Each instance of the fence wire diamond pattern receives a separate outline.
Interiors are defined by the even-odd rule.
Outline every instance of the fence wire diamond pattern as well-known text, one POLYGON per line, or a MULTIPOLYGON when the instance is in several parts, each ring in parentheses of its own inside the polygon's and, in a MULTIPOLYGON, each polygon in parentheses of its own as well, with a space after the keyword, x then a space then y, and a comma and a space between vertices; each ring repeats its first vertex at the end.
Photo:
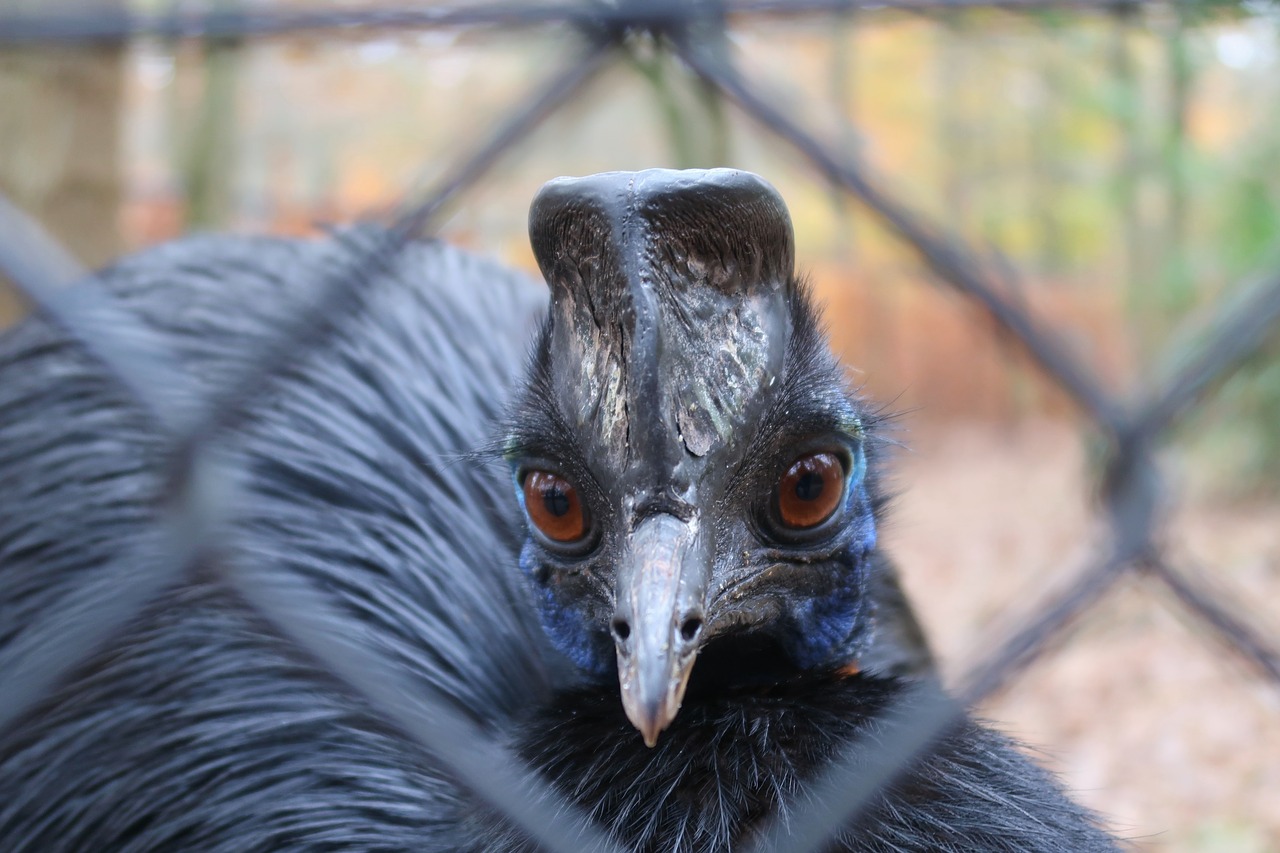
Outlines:
MULTIPOLYGON (((1066 627, 1128 573, 1142 573, 1165 584, 1178 602, 1273 683, 1280 686, 1280 653, 1202 575, 1164 555, 1155 538, 1163 487, 1153 457, 1167 431, 1280 324, 1280 275, 1262 279, 1222 312, 1210 336, 1194 349, 1169 352, 1154 379, 1125 397, 1110 389, 1064 346, 1059 333, 1010 296, 1009 271, 918 213, 849 154, 828 146, 748 79, 719 46, 727 24, 746 16, 831 14, 869 8, 924 12, 966 8, 1111 10, 1118 4, 1091 0, 912 0, 703 3, 624 0, 614 3, 491 4, 354 11, 231 11, 148 16, 108 12, 0 17, 0 46, 117 43, 141 36, 237 40, 382 28, 566 26, 581 33, 581 53, 518 101, 484 144, 451 170, 427 198, 401 206, 386 240, 370 246, 353 264, 370 263, 429 233, 440 212, 626 50, 627 40, 643 36, 674 51, 705 84, 800 154, 827 183, 850 194, 913 250, 936 277, 989 315, 1077 405, 1107 439, 1107 463, 1100 487, 1110 535, 1061 593, 1028 616, 1019 630, 970 669, 958 692, 964 704, 979 702, 1031 664, 1066 627)), ((113 567, 118 594, 105 603, 72 593, 43 615, 38 625, 0 652, 0 731, 13 723, 196 562, 227 512, 236 476, 217 448, 281 371, 325 340, 335 317, 347 316, 362 303, 361 276, 339 268, 320 281, 313 298, 222 392, 192 411, 172 403, 180 381, 134 320, 99 291, 65 288, 85 273, 18 209, 0 199, 0 269, 40 311, 74 337, 164 431, 170 448, 159 555, 124 554, 113 567)), ((544 782, 523 771, 513 755, 439 698, 426 695, 370 648, 325 629, 343 618, 319 592, 297 579, 230 565, 221 576, 283 633, 359 694, 389 722, 550 851, 617 850, 603 833, 544 782)), ((869 765, 833 767, 788 818, 767 828, 758 849, 796 853, 820 850, 902 767, 952 723, 952 708, 925 703, 886 739, 869 765)))

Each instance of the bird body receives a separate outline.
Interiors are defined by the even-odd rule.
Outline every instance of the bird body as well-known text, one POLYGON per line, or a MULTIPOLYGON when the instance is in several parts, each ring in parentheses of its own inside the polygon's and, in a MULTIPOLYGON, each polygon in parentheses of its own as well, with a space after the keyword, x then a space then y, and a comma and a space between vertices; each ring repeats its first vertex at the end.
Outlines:
MULTIPOLYGON (((833 760, 868 753, 931 687, 924 648, 898 642, 917 631, 876 540, 879 496, 874 416, 845 387, 791 268, 790 225, 780 201, 750 175, 653 173, 552 186, 535 205, 531 232, 553 295, 521 276, 438 243, 395 244, 378 228, 355 228, 318 240, 194 237, 127 258, 94 277, 179 369, 185 406, 220 392, 309 300, 308 286, 330 274, 360 275, 364 307, 333 320, 324 341, 291 363, 219 450, 242 471, 235 511, 209 551, 34 707, 0 733, 0 850, 534 850, 534 843, 261 616, 225 579, 225 566, 283 572, 317 590, 380 657, 511 749, 629 850, 737 850, 797 803, 833 760), (801 520, 785 542, 755 526, 801 520)), ((0 675, 57 630, 52 616, 92 619, 93 606, 173 557, 164 546, 166 438, 147 414, 56 326, 36 316, 0 337, 0 675)), ((962 717, 831 844, 847 850, 1110 850, 1114 842, 1003 736, 962 717)))
MULTIPOLYGON (((225 449, 245 469, 238 509, 223 540, 229 543, 164 592, 45 701, 0 736, 0 848, 6 851, 111 850, 456 850, 462 846, 453 814, 465 801, 458 787, 311 659, 287 641, 219 577, 218 563, 277 567, 322 588, 349 620, 333 631, 361 630, 384 656, 442 694, 489 731, 548 695, 551 677, 538 626, 514 567, 519 525, 504 472, 492 465, 466 466, 458 458, 489 440, 546 300, 534 284, 499 267, 441 246, 418 244, 387 257, 386 235, 369 228, 322 241, 196 237, 127 258, 84 285, 108 290, 172 356, 193 402, 218 391, 308 301, 308 286, 359 258, 379 263, 362 269, 368 310, 344 319, 318 350, 292 365, 225 449)), ((41 622, 79 589, 88 591, 84 620, 147 573, 162 570, 166 437, 110 376, 54 326, 36 316, 5 334, 0 359, 0 653, 7 664, 22 643, 54 641, 41 622)))

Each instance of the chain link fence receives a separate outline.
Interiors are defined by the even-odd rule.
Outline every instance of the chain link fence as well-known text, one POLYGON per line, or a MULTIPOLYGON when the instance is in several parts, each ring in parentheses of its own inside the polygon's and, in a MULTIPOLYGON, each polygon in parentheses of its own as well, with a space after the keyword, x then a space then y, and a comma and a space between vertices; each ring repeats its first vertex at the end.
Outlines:
MULTIPOLYGON (((1280 687, 1280 656, 1275 645, 1201 574, 1165 555, 1156 536, 1165 490, 1154 458, 1170 430, 1280 325, 1280 273, 1241 288, 1201 342, 1167 353, 1145 383, 1123 396, 1113 391, 1063 343, 1062 332, 1029 311, 1012 286, 1013 270, 921 215, 849 153, 834 149, 749 81, 722 46, 726 26, 747 16, 817 15, 888 8, 914 14, 984 7, 1012 10, 1070 9, 1109 12, 1136 4, 1097 0, 817 0, 698 3, 622 0, 613 3, 488 4, 348 11, 228 10, 151 15, 103 12, 0 17, 0 47, 118 43, 141 37, 247 40, 303 33, 326 35, 375 28, 563 27, 580 34, 581 51, 511 108, 494 132, 424 198, 408 201, 394 217, 389 238, 367 250, 385 254, 430 233, 441 212, 622 53, 629 38, 644 36, 674 52, 705 84, 805 159, 820 179, 852 196, 915 253, 938 280, 978 307, 1037 364, 1045 379, 1063 389, 1106 441, 1106 461, 1098 487, 1110 535, 1097 545, 1098 557, 962 678, 957 692, 965 705, 982 701, 1031 665, 1071 623, 1126 575, 1139 573, 1166 585, 1181 606, 1268 680, 1280 687)), ((166 499, 164 572, 122 572, 118 596, 88 609, 73 593, 0 654, 0 730, 13 724, 196 562, 226 512, 224 486, 236 476, 217 455, 219 440, 238 428, 274 377, 308 350, 322 345, 332 320, 360 308, 362 277, 342 267, 318 281, 312 303, 284 325, 243 374, 194 412, 173 403, 178 382, 164 353, 148 350, 134 320, 97 291, 65 288, 85 273, 18 209, 0 199, 0 269, 40 311, 72 335, 165 430, 170 446, 166 499)), ((302 582, 231 567, 223 577, 270 622, 360 695, 403 734, 436 756, 449 771, 549 850, 616 849, 607 838, 548 785, 519 771, 519 761, 440 698, 428 696, 373 652, 334 637, 327 627, 343 619, 319 592, 302 582)), ((758 848, 793 853, 818 850, 954 720, 952 707, 923 703, 884 742, 875 761, 833 768, 797 805, 786 824, 774 821, 758 848)), ((135 564, 127 553, 118 566, 135 564)))

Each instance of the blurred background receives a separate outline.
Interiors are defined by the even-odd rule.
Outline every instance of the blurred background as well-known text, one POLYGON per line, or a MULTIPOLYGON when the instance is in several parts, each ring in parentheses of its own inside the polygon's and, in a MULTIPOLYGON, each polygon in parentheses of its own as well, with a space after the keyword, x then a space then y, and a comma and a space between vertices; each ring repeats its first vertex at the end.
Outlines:
MULTIPOLYGON (((773 102, 889 183, 910 205, 1010 271, 1007 297, 1026 303, 1117 393, 1149 381, 1171 345, 1196 340, 1231 302, 1280 265, 1280 4, 1188 1, 1179 3, 1064 3, 1060 9, 862 8, 838 13, 733 15, 726 49, 773 102)), ((360 11, 405 8, 387 3, 221 0, 0 0, 0 189, 91 266, 197 229, 318 235, 325 225, 383 214, 439 182, 542 80, 578 50, 578 37, 564 25, 407 27, 395 23, 204 40, 150 36, 59 44, 6 38, 4 21, 37 14, 68 22, 242 10, 360 11)), ((1097 513, 1098 441, 1064 396, 970 304, 937 285, 912 253, 853 200, 832 189, 787 147, 718 98, 655 41, 635 34, 618 62, 448 208, 441 237, 535 272, 524 228, 528 201, 546 179, 612 169, 731 166, 758 172, 777 186, 792 208, 800 264, 824 303, 833 342, 866 392, 893 412, 895 506, 883 541, 896 557, 948 676, 954 678, 1098 551, 1107 531, 1097 513)), ((1068 638, 981 709, 1002 728, 1038 746, 1080 797, 1146 850, 1280 851, 1280 695, 1187 619, 1162 588, 1133 576, 1075 625, 1068 638)), ((1173 432, 1161 460, 1168 504, 1161 535, 1172 560, 1200 571, 1275 642, 1280 604, 1280 335, 1275 334, 1173 432)), ((22 302, 0 287, 0 324, 20 317, 22 302)))

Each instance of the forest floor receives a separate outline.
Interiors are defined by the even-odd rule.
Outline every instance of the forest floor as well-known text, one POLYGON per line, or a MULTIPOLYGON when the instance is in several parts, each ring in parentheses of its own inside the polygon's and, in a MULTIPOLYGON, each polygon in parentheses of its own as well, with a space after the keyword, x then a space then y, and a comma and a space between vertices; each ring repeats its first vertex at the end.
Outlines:
MULTIPOLYGON (((1041 759, 1059 771, 1078 798, 1104 815, 1113 829, 1137 842, 1139 849, 1170 851, 1280 851, 1280 689, 1265 683, 1193 620, 1158 582, 1133 576, 1122 581, 1025 672, 979 710, 999 727, 1035 747, 1041 759)), ((898 563, 949 681, 956 682, 1040 603, 1101 552, 1107 531, 1091 503, 1089 470, 1080 436, 1065 425, 1037 422, 1010 427, 984 425, 904 428, 897 436, 906 446, 891 463, 896 498, 882 540, 898 563)), ((1176 499, 1161 535, 1174 566, 1200 570, 1276 644, 1280 632, 1280 503, 1227 501, 1186 496, 1176 499)))

